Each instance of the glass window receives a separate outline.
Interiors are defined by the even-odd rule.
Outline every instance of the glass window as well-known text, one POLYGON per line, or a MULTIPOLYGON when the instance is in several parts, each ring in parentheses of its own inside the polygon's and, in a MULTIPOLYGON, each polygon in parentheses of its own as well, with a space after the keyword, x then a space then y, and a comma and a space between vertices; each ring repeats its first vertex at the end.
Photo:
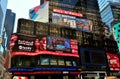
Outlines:
POLYGON ((50 61, 50 65, 57 65, 57 59, 53 58, 51 58, 50 61))
POLYGON ((25 67, 30 67, 30 60, 28 59, 26 59, 24 63, 25 67))
POLYGON ((66 66, 72 66, 72 62, 68 60, 66 62, 66 66))
POLYGON ((62 66, 66 66, 65 65, 64 59, 58 59, 58 65, 62 66))
POLYGON ((73 66, 77 66, 77 63, 74 61, 72 61, 73 66))
POLYGON ((49 58, 41 58, 41 65, 49 65, 49 58))

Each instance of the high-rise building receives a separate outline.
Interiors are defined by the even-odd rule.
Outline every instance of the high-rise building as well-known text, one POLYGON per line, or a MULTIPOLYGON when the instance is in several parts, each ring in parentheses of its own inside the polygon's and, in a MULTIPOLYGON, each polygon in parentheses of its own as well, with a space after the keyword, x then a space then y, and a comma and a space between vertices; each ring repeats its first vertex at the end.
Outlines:
POLYGON ((12 34, 12 36, 10 40, 11 62, 11 67, 8 71, 12 73, 13 77, 13 78, 17 78, 22 77, 30 79, 40 79, 38 78, 47 79, 79 79, 92 78, 99 79, 97 78, 103 79, 106 75, 107 77, 107 69, 109 72, 109 68, 108 64, 109 64, 111 69, 116 70, 116 67, 119 67, 119 62, 116 53, 117 50, 116 41, 110 39, 106 39, 102 34, 103 30, 104 27, 104 31, 106 34, 108 29, 107 29, 101 21, 97 0, 52 0, 46 1, 42 0, 41 4, 31 9, 29 15, 30 15, 30 19, 19 18, 18 22, 17 33, 12 34), (115 63, 111 63, 112 59, 113 60, 117 62, 115 63), (112 54, 108 52, 112 52, 114 54, 112 54), (106 53, 108 54, 106 57, 106 53), (107 58, 108 55, 109 60, 107 58), (109 61, 110 63, 106 63, 109 61))
POLYGON ((7 5, 7 1, 9 0, 1 0, 0 3, 0 14, 1 12, 0 17, 1 17, 0 20, 0 37, 1 37, 3 30, 4 22, 6 13, 7 5))
POLYGON ((120 0, 98 0, 99 8, 100 8, 100 12, 102 20, 102 22, 103 22, 107 25, 108 25, 110 32, 112 32, 112 27, 111 23, 114 21, 119 21, 120 20, 119 18, 120 14, 119 13, 120 9, 119 11, 120 5, 120 0))
POLYGON ((1 0, 0 3, 0 50, 3 54, 4 50, 4 45, 3 47, 2 43, 4 37, 3 36, 4 30, 3 26, 4 28, 4 22, 6 13, 7 3, 8 0, 1 0))
POLYGON ((13 12, 9 9, 7 9, 6 14, 4 26, 7 36, 7 49, 9 49, 9 43, 11 35, 13 32, 14 27, 15 17, 16 16, 14 12, 13 12))
POLYGON ((83 15, 81 18, 87 19, 92 21, 93 22, 93 26, 92 28, 93 32, 98 34, 102 33, 101 29, 102 25, 101 19, 100 17, 98 4, 96 0, 73 0, 73 3, 72 0, 48 0, 49 2, 49 8, 48 6, 49 10, 49 15, 44 15, 46 14, 42 15, 41 16, 41 12, 43 14, 43 7, 45 11, 46 11, 44 7, 45 7, 46 3, 45 3, 42 2, 47 0, 41 0, 41 3, 44 3, 42 4, 39 6, 34 7, 36 8, 30 9, 30 16, 32 15, 32 17, 30 17, 31 19, 35 20, 37 17, 38 19, 38 15, 40 17, 39 20, 45 18, 44 16, 48 16, 49 17, 49 21, 50 23, 52 19, 52 15, 51 13, 53 12, 51 12, 53 8, 58 8, 59 6, 59 9, 63 9, 68 11, 79 12, 77 13, 82 13, 83 15), (34 19, 33 17, 33 14, 34 15, 34 19))

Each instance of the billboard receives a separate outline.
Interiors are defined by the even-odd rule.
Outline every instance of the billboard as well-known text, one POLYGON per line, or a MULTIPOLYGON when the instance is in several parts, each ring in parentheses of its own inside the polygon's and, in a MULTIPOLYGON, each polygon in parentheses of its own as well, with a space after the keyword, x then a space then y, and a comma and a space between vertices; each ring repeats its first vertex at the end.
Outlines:
POLYGON ((59 9, 54 8, 53 11, 53 12, 62 14, 74 16, 81 17, 83 17, 83 14, 70 11, 59 9))
POLYGON ((65 27, 75 28, 80 30, 88 32, 92 31, 92 25, 93 27, 92 21, 85 19, 77 18, 74 16, 67 15, 63 14, 56 13, 52 13, 52 22, 56 24, 58 24, 65 27))
POLYGON ((61 25, 67 27, 76 28, 76 19, 75 21, 76 17, 68 15, 61 14, 57 13, 52 13, 52 21, 53 23, 61 25))
POLYGON ((120 71, 120 62, 117 54, 107 53, 108 64, 111 71, 120 71))
POLYGON ((10 41, 10 50, 13 52, 21 52, 19 51, 28 52, 34 52, 35 50, 35 41, 36 37, 34 35, 33 37, 25 35, 19 34, 12 34, 10 41))
POLYGON ((29 10, 29 15, 30 19, 34 20, 35 21, 44 22, 46 22, 44 23, 49 22, 49 1, 45 1, 42 5, 39 5, 29 10))
POLYGON ((52 37, 48 36, 47 39, 47 50, 51 50, 60 51, 71 52, 70 41, 71 40, 63 38, 57 37, 52 37))
POLYGON ((32 36, 20 34, 12 34, 10 41, 10 48, 11 54, 12 56, 19 55, 25 55, 32 56, 40 54, 56 55, 59 56, 68 56, 79 57, 78 52, 78 41, 76 40, 63 38, 48 36, 43 37, 39 38, 35 36, 32 36))
POLYGON ((84 48, 80 48, 80 53, 79 51, 80 54, 81 62, 83 66, 91 66, 95 67, 100 66, 106 66, 107 65, 105 53, 103 50, 97 50, 84 48))
POLYGON ((76 21, 77 29, 79 29, 83 31, 89 32, 92 31, 92 21, 85 19, 76 18, 76 21))

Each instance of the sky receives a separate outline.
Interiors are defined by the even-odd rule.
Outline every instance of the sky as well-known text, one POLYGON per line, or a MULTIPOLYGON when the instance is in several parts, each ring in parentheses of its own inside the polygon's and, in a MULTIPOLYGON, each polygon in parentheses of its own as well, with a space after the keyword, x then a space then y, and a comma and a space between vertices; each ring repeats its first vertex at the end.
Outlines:
POLYGON ((40 4, 40 0, 8 0, 7 9, 11 9, 12 11, 12 12, 16 13, 15 27, 13 32, 15 33, 17 28, 16 29, 17 25, 17 22, 19 18, 24 18, 28 19, 29 17, 29 9, 30 9, 40 4))

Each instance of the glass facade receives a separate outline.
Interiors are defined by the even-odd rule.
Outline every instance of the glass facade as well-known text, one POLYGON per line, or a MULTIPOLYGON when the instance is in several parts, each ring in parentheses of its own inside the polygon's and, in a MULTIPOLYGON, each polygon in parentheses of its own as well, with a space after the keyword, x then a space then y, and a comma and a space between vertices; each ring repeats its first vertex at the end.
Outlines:
POLYGON ((9 50, 9 42, 11 35, 13 32, 14 25, 15 19, 15 13, 14 13, 9 9, 7 9, 6 14, 5 20, 4 27, 6 31, 7 37, 7 47, 9 50))
POLYGON ((114 21, 120 20, 117 18, 120 16, 118 12, 119 12, 119 8, 120 4, 119 5, 120 1, 118 0, 98 0, 99 7, 101 15, 102 21, 103 22, 107 25, 108 25, 110 29, 109 28, 110 33, 112 30, 111 26, 112 28, 111 23, 114 21))
POLYGON ((7 5, 8 0, 0 0, 0 18, 1 16, 0 21, 0 38, 2 36, 2 32, 4 23, 6 11, 7 5))
POLYGON ((114 30, 115 38, 118 44, 119 52, 120 50, 120 23, 118 23, 114 25, 114 29, 112 30, 114 30))

